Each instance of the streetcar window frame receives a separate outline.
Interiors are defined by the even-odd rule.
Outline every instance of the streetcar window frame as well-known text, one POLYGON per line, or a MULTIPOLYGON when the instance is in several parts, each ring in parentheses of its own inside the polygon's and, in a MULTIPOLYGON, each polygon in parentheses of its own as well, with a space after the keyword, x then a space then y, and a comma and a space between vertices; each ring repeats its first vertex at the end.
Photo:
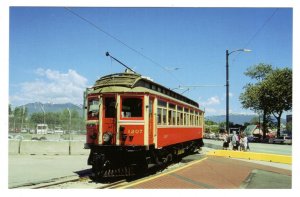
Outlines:
POLYGON ((157 125, 167 125, 167 102, 162 100, 158 99, 157 104, 157 111, 158 109, 157 114, 157 125))
POLYGON ((202 127, 203 125, 203 115, 204 113, 200 110, 196 108, 192 108, 185 105, 163 99, 164 98, 158 98, 157 101, 157 125, 160 126, 172 126, 193 127, 202 127), (167 120, 167 122, 164 121, 167 120))
POLYGON ((99 102, 99 97, 89 97, 88 99, 88 103, 87 116, 89 120, 92 120, 99 119, 99 115, 100 109, 98 108, 100 108, 99 104, 100 100, 99 102), (91 107, 94 106, 96 107, 91 107))
MULTIPOLYGON (((144 101, 143 96, 121 96, 120 100, 121 104, 120 111, 120 119, 123 120, 133 119, 136 120, 143 120, 144 118, 144 101), (130 100, 131 99, 133 100, 125 104, 124 101, 126 100, 130 100), (139 104, 135 102, 139 100, 139 104), (137 106, 139 108, 135 108, 137 107, 135 106, 137 105, 141 105, 139 106, 137 106), (131 109, 131 107, 134 107, 134 109, 131 109), (133 104, 137 104, 136 105, 131 105, 133 104), (130 103, 131 102, 133 103, 130 103)), ((127 102, 129 101, 125 101, 127 102)))

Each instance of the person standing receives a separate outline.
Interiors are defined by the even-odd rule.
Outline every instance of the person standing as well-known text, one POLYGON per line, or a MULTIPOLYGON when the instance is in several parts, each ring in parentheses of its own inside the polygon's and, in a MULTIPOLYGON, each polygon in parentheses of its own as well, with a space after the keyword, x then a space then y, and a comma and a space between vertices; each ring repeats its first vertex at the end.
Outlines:
POLYGON ((240 143, 240 150, 243 151, 247 151, 247 147, 248 141, 247 136, 243 133, 241 134, 240 143))
POLYGON ((232 145, 233 149, 232 147, 233 150, 238 150, 239 144, 239 138, 236 133, 236 131, 233 131, 232 141, 232 145))
POLYGON ((223 137, 223 142, 224 140, 223 145, 223 150, 227 150, 229 146, 229 137, 227 131, 225 131, 223 137))

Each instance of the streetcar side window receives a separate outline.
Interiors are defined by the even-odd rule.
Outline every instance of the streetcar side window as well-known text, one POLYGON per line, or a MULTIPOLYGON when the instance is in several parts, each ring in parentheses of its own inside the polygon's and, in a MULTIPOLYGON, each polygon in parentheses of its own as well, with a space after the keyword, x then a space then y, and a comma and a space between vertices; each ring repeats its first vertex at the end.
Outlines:
POLYGON ((162 113, 163 111, 162 116, 162 124, 165 125, 167 124, 167 110, 166 109, 162 109, 162 113))
POLYGON ((98 118, 99 112, 99 98, 91 98, 89 99, 88 100, 88 117, 89 119, 98 118))
POLYGON ((158 108, 157 111, 157 124, 160 125, 162 124, 162 108, 158 108))
POLYGON ((204 113, 200 112, 200 116, 199 125, 202 126, 203 122, 203 114, 204 113))
POLYGON ((158 125, 166 125, 167 121, 167 103, 165 101, 159 100, 158 101, 158 112, 157 116, 158 122, 157 120, 158 125))
POLYGON ((191 111, 190 114, 191 112, 190 119, 190 125, 194 125, 194 111, 192 109, 191 111))
POLYGON ((199 116, 197 111, 195 118, 195 125, 198 126, 199 126, 199 116))
POLYGON ((189 113, 189 109, 185 108, 184 112, 185 110, 185 125, 188 126, 189 126, 190 121, 189 120, 190 114, 189 113))
POLYGON ((170 103, 169 103, 168 118, 168 124, 171 125, 176 125, 176 116, 175 105, 170 103))
POLYGON ((177 106, 177 125, 183 125, 183 113, 182 112, 183 108, 179 106, 177 106))
POLYGON ((142 117, 143 100, 140 98, 128 98, 124 97, 126 98, 122 98, 122 113, 121 111, 122 118, 140 117, 142 117))

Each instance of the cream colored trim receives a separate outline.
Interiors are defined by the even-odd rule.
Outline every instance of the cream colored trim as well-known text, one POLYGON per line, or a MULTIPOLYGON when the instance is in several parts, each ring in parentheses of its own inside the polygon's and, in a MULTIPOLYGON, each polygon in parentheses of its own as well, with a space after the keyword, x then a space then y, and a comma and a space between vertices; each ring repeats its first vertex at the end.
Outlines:
POLYGON ((99 120, 88 120, 87 119, 86 124, 98 124, 99 120))
POLYGON ((166 125, 169 125, 169 102, 167 102, 167 105, 166 110, 167 108, 166 115, 166 125))
POLYGON ((103 120, 102 122, 103 107, 103 102, 102 97, 99 96, 99 124, 98 128, 99 126, 99 131, 98 140, 99 144, 102 144, 102 133, 103 135, 102 128, 102 124, 103 120))
POLYGON ((158 108, 157 103, 157 97, 155 97, 154 100, 153 106, 154 110, 154 114, 153 127, 153 137, 155 148, 157 148, 157 121, 158 123, 157 118, 157 112, 158 108))
POLYGON ((126 121, 122 122, 119 121, 119 123, 118 121, 119 125, 143 125, 146 123, 142 122, 124 122, 126 121))
POLYGON ((188 126, 180 125, 158 125, 157 128, 203 128, 200 126, 196 126, 192 125, 188 126))
POLYGON ((147 146, 149 145, 149 97, 148 95, 144 95, 144 118, 145 122, 144 127, 144 145, 147 146))
POLYGON ((120 108, 120 96, 121 95, 117 94, 117 99, 116 99, 117 101, 116 106, 117 104, 116 108, 117 106, 117 115, 116 119, 117 117, 116 130, 116 145, 120 145, 120 136, 119 127, 120 113, 121 109, 120 108))
POLYGON ((143 123, 143 125, 145 121, 143 120, 120 120, 117 122, 122 123, 134 123, 138 124, 143 123))

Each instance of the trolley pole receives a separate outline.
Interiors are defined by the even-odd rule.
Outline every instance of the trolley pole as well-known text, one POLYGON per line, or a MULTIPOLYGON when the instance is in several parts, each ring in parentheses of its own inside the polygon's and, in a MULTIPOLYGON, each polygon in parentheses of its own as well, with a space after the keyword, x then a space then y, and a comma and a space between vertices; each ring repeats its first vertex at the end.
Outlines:
POLYGON ((120 61, 109 54, 109 52, 106 52, 106 56, 112 57, 111 58, 119 63, 129 70, 134 73, 137 73, 135 71, 120 61))

